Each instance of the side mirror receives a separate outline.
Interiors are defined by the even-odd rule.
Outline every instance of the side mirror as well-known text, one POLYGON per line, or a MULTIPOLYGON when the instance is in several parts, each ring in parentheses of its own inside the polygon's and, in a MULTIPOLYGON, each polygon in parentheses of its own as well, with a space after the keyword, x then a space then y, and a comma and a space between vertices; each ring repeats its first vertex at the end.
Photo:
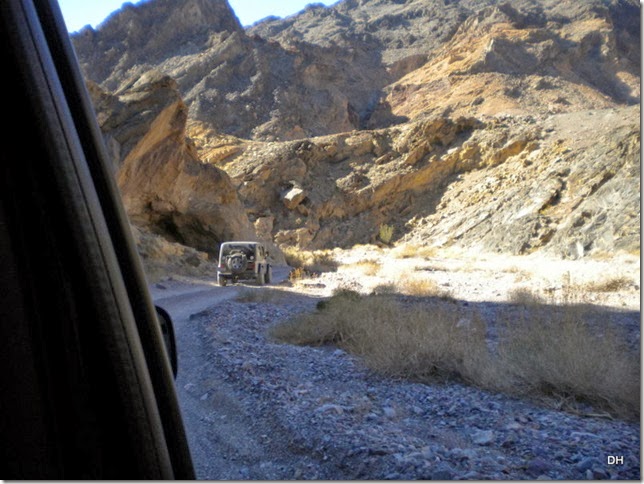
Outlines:
POLYGON ((178 368, 178 361, 176 343, 174 329, 172 320, 169 314, 162 308, 158 306, 155 306, 160 327, 164 343, 170 362, 174 378, 177 378, 178 368))

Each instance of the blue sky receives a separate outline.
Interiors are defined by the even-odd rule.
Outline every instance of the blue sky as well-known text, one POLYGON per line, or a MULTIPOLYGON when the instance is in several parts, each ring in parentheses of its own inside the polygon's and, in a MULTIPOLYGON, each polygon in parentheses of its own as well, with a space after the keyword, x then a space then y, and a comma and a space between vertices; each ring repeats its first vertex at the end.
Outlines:
MULTIPOLYGON (((299 12, 309 3, 323 3, 330 6, 338 0, 229 0, 229 3, 235 12, 242 25, 250 25, 256 21, 271 15, 283 17, 299 12)), ((125 0, 58 0, 69 32, 76 31, 89 24, 95 27, 114 11, 119 9, 125 0)), ((131 0, 135 4, 141 0, 131 0)))

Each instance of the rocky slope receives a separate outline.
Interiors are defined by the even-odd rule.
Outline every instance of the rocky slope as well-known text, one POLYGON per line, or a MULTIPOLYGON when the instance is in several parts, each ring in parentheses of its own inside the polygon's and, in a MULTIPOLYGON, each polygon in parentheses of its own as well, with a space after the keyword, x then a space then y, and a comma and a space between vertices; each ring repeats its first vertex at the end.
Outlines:
POLYGON ((593 252, 639 251, 640 133, 640 6, 632 0, 553 1, 437 0, 345 0, 330 8, 314 4, 288 19, 268 19, 244 31, 225 0, 156 0, 123 9, 94 31, 87 27, 72 37, 87 77, 101 85, 94 85, 98 114, 113 150, 128 211, 135 223, 202 250, 211 251, 222 238, 258 237, 311 250, 378 241, 380 226, 392 226, 393 240, 440 246, 455 245, 521 255, 544 249, 558 256, 577 258, 593 252))
POLYGON ((382 0, 345 0, 330 8, 312 4, 299 15, 283 19, 268 19, 244 32, 225 0, 158 0, 123 9, 95 30, 87 27, 72 37, 86 76, 108 90, 116 90, 122 83, 155 67, 176 80, 193 119, 203 121, 218 132, 263 140, 291 140, 369 127, 383 127, 429 113, 483 114, 539 112, 567 112, 637 103, 639 98, 639 5, 632 0, 557 1, 553 0, 502 2, 495 0, 471 0, 456 2, 437 0, 386 1, 382 0), (155 35, 147 35, 153 25, 155 35))
POLYGON ((74 44, 86 76, 108 90, 117 90, 122 83, 139 76, 151 69, 158 69, 176 80, 193 118, 203 121, 218 131, 238 136, 265 139, 293 139, 353 129, 359 126, 361 112, 377 102, 379 90, 390 80, 377 52, 359 47, 352 49, 319 46, 296 41, 283 44, 244 33, 225 0, 182 0, 170 2, 151 2, 131 7, 111 17, 95 31, 89 26, 73 36, 74 44), (155 35, 143 40, 150 25, 155 25, 155 35), (186 11, 200 20, 194 28, 186 11))
MULTIPOLYGON (((639 103, 639 62, 633 56, 638 50, 630 46, 639 45, 639 28, 621 16, 628 16, 627 4, 619 14, 615 3, 609 5, 575 2, 543 2, 538 8, 525 2, 513 2, 483 9, 463 22, 452 39, 439 49, 425 65, 386 88, 387 95, 383 103, 385 116, 403 116, 412 119, 425 114, 480 115, 554 113, 606 108, 639 103)), ((375 115, 372 122, 382 124, 382 116, 375 115)), ((639 13, 638 7, 632 7, 634 20, 639 13)))
POLYGON ((636 251, 639 247, 639 107, 537 117, 509 117, 483 122, 474 118, 436 118, 381 130, 361 131, 285 143, 234 142, 230 139, 209 146, 196 139, 205 159, 225 169, 232 177, 255 225, 269 231, 278 243, 316 249, 377 242, 382 223, 395 227, 393 240, 440 246, 459 245, 523 255, 543 248, 560 256, 578 258, 589 252, 609 252, 619 249, 636 251))

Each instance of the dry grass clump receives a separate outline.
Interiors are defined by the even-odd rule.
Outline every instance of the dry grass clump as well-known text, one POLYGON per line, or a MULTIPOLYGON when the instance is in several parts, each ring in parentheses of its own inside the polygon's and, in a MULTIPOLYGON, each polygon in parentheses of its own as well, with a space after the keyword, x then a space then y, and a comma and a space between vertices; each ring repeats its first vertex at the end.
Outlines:
POLYGON ((331 299, 320 304, 316 313, 304 315, 275 327, 271 331, 272 337, 284 342, 302 345, 320 345, 333 343, 352 353, 362 356, 369 366, 387 375, 418 379, 439 376, 455 376, 467 379, 483 379, 480 375, 491 361, 485 340, 485 324, 478 318, 469 318, 465 325, 459 314, 443 305, 432 307, 417 305, 407 306, 392 295, 363 296, 350 290, 342 290, 334 295, 331 299))
POLYGON ((361 356, 370 367, 387 375, 423 380, 432 377, 455 377, 485 388, 516 394, 554 397, 570 403, 585 401, 624 416, 639 415, 640 387, 639 354, 629 349, 623 336, 607 329, 601 330, 587 322, 586 306, 578 304, 549 305, 528 291, 513 296, 519 305, 507 309, 496 316, 500 329, 496 349, 490 351, 486 335, 486 325, 476 312, 437 300, 427 303, 410 304, 385 291, 367 296, 348 290, 341 290, 328 300, 320 303, 316 312, 299 316, 270 330, 273 337, 284 342, 302 345, 336 344, 349 352, 361 356))
POLYGON ((435 296, 441 291, 437 283, 431 279, 415 277, 405 276, 400 280, 398 287, 402 293, 413 296, 435 296))
POLYGON ((384 283, 378 285, 373 288, 371 294, 374 295, 382 295, 386 294, 391 295, 398 293, 398 289, 395 284, 391 283, 384 283))
POLYGON ((441 288, 434 280, 423 277, 417 277, 405 275, 401 279, 397 285, 399 291, 404 294, 419 297, 433 297, 445 300, 453 301, 452 295, 447 291, 441 288))
POLYGON ((362 271, 366 275, 370 276, 374 276, 378 274, 382 266, 381 262, 374 259, 367 259, 358 262, 352 265, 352 267, 362 271))
POLYGON ((639 413, 640 401, 640 366, 639 355, 628 347, 625 337, 609 327, 600 330, 587 321, 586 306, 577 305, 555 307, 526 309, 519 320, 504 320, 504 333, 499 343, 498 354, 499 361, 509 374, 514 392, 551 395, 569 402, 588 401, 623 415, 635 415, 639 413))
POLYGON ((392 255, 397 258, 403 259, 414 258, 429 258, 436 257, 438 253, 438 249, 436 247, 424 246, 420 246, 413 244, 404 244, 398 246, 392 250, 392 255))
POLYGON ((632 286, 631 280, 625 277, 616 277, 609 279, 585 284, 583 287, 586 290, 590 292, 618 292, 627 289, 632 286))
POLYGON ((287 264, 292 267, 296 268, 300 268, 310 272, 320 273, 321 272, 332 272, 337 270, 339 264, 335 259, 332 252, 324 250, 309 251, 305 251, 295 247, 282 248, 287 264))
POLYGON ((301 267, 296 267, 290 271, 288 277, 290 282, 294 282, 310 277, 311 274, 303 268, 301 267))
POLYGON ((529 307, 534 307, 541 304, 545 304, 545 300, 540 296, 530 289, 524 288, 516 288, 509 293, 508 300, 512 303, 518 305, 529 307))

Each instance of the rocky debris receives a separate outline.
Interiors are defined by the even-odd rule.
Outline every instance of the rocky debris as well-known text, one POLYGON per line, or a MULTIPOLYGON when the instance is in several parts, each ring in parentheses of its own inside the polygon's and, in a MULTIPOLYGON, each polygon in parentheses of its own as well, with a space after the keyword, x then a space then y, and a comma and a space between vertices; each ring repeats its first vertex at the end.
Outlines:
POLYGON ((526 254, 543 250, 561 257, 578 258, 593 252, 630 251, 639 250, 639 107, 535 117, 471 118, 435 118, 381 130, 362 131, 283 143, 238 142, 238 151, 217 164, 231 176, 252 219, 271 218, 272 235, 278 243, 315 249, 351 246, 358 243, 376 243, 381 224, 394 226, 394 238, 421 245, 479 247, 492 252, 526 254))
POLYGON ((165 237, 171 241, 185 244, 212 255, 218 251, 218 243, 228 240, 255 238, 255 233, 228 175, 214 166, 201 163, 195 149, 185 138, 187 111, 173 80, 155 71, 153 70, 114 95, 101 93, 96 86, 92 87, 100 124, 114 159, 118 182, 126 209, 133 223, 165 237))
MULTIPOLYGON (((216 274, 217 268, 216 263, 211 261, 208 254, 180 244, 171 242, 162 237, 132 225, 132 231, 137 250, 143 263, 147 279, 151 282, 163 279, 169 274, 182 276, 211 277, 216 274)), ((166 288, 162 284, 158 284, 158 288, 166 288)))
MULTIPOLYGON (((276 453, 274 462, 253 462, 243 466, 245 479, 320 479, 324 480, 389 479, 405 480, 428 479, 511 480, 530 479, 640 479, 640 449, 639 424, 593 417, 583 417, 543 408, 531 403, 484 391, 458 383, 426 384, 386 379, 366 369, 359 360, 333 347, 299 347, 276 343, 267 338, 266 333, 271 326, 299 312, 313 310, 316 300, 293 296, 276 303, 252 303, 228 302, 217 305, 193 322, 207 335, 210 352, 205 370, 222 376, 234 391, 240 407, 258 422, 269 421, 276 429, 275 434, 266 436, 266 445, 271 447, 271 438, 287 439, 292 459, 276 453), (608 465, 607 457, 616 455, 624 457, 623 465, 608 465)), ((204 479, 235 479, 240 477, 200 474, 204 479)), ((209 390, 205 382, 197 391, 208 400, 209 390)), ((211 421, 203 425, 216 425, 217 408, 213 405, 211 421)))

